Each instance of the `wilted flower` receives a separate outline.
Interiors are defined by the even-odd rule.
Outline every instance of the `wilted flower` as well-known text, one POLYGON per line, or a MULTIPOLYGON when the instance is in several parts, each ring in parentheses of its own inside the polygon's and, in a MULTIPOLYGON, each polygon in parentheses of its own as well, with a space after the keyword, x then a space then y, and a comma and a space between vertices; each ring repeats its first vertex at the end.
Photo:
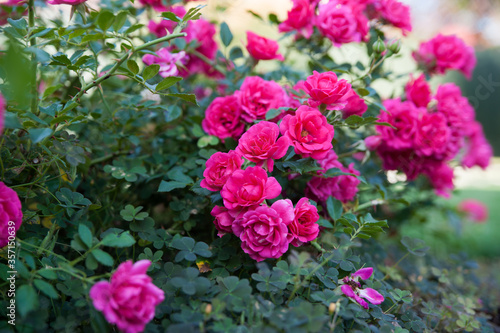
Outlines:
POLYGON ((373 304, 380 304, 384 301, 384 297, 380 293, 375 290, 371 288, 366 288, 362 289, 361 285, 358 281, 359 279, 366 280, 370 278, 373 273, 373 268, 367 267, 359 270, 349 276, 344 277, 344 278, 338 282, 342 284, 341 287, 342 292, 352 300, 353 300, 362 306, 363 308, 368 309, 368 304, 365 300, 361 299, 364 298, 373 304))

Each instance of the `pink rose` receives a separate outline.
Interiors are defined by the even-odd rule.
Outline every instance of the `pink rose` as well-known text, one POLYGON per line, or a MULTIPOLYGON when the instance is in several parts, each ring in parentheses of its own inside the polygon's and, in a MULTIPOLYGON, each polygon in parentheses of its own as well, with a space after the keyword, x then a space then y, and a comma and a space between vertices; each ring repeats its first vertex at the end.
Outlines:
POLYGON ((451 136, 451 131, 447 124, 446 118, 442 114, 434 113, 422 112, 421 118, 419 119, 415 150, 417 154, 424 156, 430 156, 432 155, 437 156, 445 152, 451 136))
POLYGON ((351 90, 343 96, 339 101, 340 104, 344 104, 344 107, 341 108, 343 118, 346 119, 352 115, 356 115, 361 116, 367 111, 368 107, 365 102, 364 99, 359 96, 353 89, 349 89, 351 90))
POLYGON ((250 76, 245 78, 239 91, 235 92, 241 105, 243 111, 242 118, 246 121, 250 123, 256 120, 264 119, 267 112, 271 109, 276 109, 286 105, 287 97, 285 90, 280 85, 273 81, 267 81, 257 76, 250 76))
POLYGON ((233 225, 233 231, 242 241, 242 249, 253 259, 257 261, 262 261, 268 258, 280 258, 283 254, 287 252, 292 237, 289 233, 288 227, 294 219, 294 211, 292 202, 288 200, 277 200, 271 207, 265 206, 258 207, 254 210, 250 210, 237 219, 233 225))
POLYGON ((162 0, 139 0, 140 3, 145 6, 149 6, 156 10, 160 12, 169 11, 169 7, 168 7, 164 5, 162 0))
POLYGON ((300 106, 296 111, 295 115, 288 115, 284 117, 280 125, 280 130, 282 135, 288 137, 295 149, 295 152, 305 157, 311 157, 315 159, 321 159, 325 157, 332 148, 332 141, 334 134, 334 129, 332 125, 328 124, 326 117, 318 110, 307 106, 300 106))
POLYGON ((313 75, 308 77, 303 86, 304 90, 310 97, 308 102, 311 107, 317 107, 322 104, 329 105, 333 105, 352 90, 350 84, 345 80, 338 80, 337 75, 332 72, 319 73, 314 70, 313 75))
POLYGON ((477 60, 476 59, 473 48, 465 44, 463 40, 453 35, 449 36, 439 34, 431 40, 420 44, 419 50, 413 53, 413 58, 430 73, 444 74, 449 69, 453 69, 461 71, 468 79, 470 79, 477 60))
MULTIPOLYGON (((189 43, 195 41, 197 46, 196 46, 195 50, 210 60, 215 61, 218 47, 214 39, 216 33, 215 26, 209 22, 203 19, 199 19, 194 21, 189 21, 185 31, 187 35, 185 41, 189 43)), ((184 76, 191 74, 203 73, 211 77, 215 77, 220 76, 220 73, 216 71, 213 67, 194 55, 191 55, 186 66, 187 73, 184 73, 184 76)))
POLYGON ((177 53, 171 53, 168 48, 161 48, 156 52, 158 56, 147 54, 143 56, 142 61, 147 65, 157 64, 160 65, 159 75, 163 77, 167 77, 179 75, 179 71, 177 65, 185 65, 188 58, 185 52, 181 51, 177 53))
POLYGON ((435 190, 436 194, 443 197, 448 198, 450 197, 450 193, 454 187, 453 181, 454 175, 453 169, 444 162, 436 161, 427 161, 424 172, 428 177, 431 183, 435 190))
POLYGON ((334 45, 338 47, 345 43, 356 42, 361 42, 366 36, 369 30, 368 21, 365 15, 361 12, 357 6, 353 7, 348 5, 341 4, 336 1, 331 1, 327 3, 319 6, 319 13, 315 20, 315 24, 321 34, 331 40, 334 45))
MULTIPOLYGON (((328 178, 313 177, 307 184, 306 195, 312 199, 324 202, 331 196, 345 203, 353 200, 357 193, 360 180, 356 177, 348 175, 342 175, 328 178)), ((354 168, 354 164, 352 162, 346 169, 341 163, 338 167, 342 172, 351 173, 356 175, 360 175, 360 172, 354 168)))
POLYGON ((376 135, 372 136, 366 137, 364 141, 367 149, 371 151, 377 149, 380 145, 382 142, 382 137, 378 135, 376 135))
POLYGON ((21 202, 16 192, 7 186, 2 182, 0 182, 0 248, 5 247, 9 242, 13 242, 15 240, 15 236, 22 223, 23 216, 21 202))
POLYGON ((236 152, 248 160, 257 164, 257 166, 261 166, 265 164, 269 172, 273 171, 274 160, 282 158, 286 153, 290 143, 288 137, 282 137, 278 139, 279 133, 279 128, 277 124, 267 121, 263 121, 252 126, 243 134, 239 140, 236 152))
POLYGON ((381 110, 380 117, 380 122, 386 122, 392 125, 394 128, 386 126, 376 126, 376 130, 382 137, 387 146, 393 149, 398 150, 408 148, 413 148, 418 129, 418 114, 426 110, 420 109, 420 110, 412 103, 407 101, 402 103, 400 99, 390 99, 384 101, 383 104, 386 108, 387 112, 381 110))
POLYGON ((279 31, 284 32, 297 31, 299 35, 303 35, 305 38, 309 38, 313 32, 314 5, 310 4, 310 0, 293 0, 293 6, 291 10, 287 14, 287 19, 280 24, 279 25, 279 31))
POLYGON ((81 4, 87 1, 88 0, 48 0, 47 3, 53 5, 61 5, 59 4, 73 5, 73 6, 81 4))
POLYGON ((383 19, 391 24, 396 27, 400 28, 406 37, 407 33, 412 31, 412 27, 410 13, 410 7, 396 0, 382 0, 380 4, 380 13, 383 19))
POLYGON ((263 37, 256 34, 250 31, 247 31, 247 42, 246 49, 254 59, 259 60, 266 60, 277 59, 283 62, 284 58, 281 54, 277 54, 279 47, 278 42, 263 37))
POLYGON ((241 117, 241 108, 238 99, 234 95, 223 97, 219 97, 215 98, 205 111, 205 117, 202 123, 203 130, 208 134, 216 136, 222 140, 231 137, 237 139, 244 131, 244 124, 241 117))
POLYGON ((226 208, 222 206, 216 206, 211 210, 211 215, 215 217, 214 223, 218 231, 218 235, 219 237, 223 237, 226 233, 232 233, 232 225, 235 219, 231 216, 226 208))
POLYGON ((458 207, 457 207, 459 211, 464 212, 469 220, 479 223, 488 221, 488 208, 485 204, 480 201, 473 199, 466 199, 459 203, 458 207))
POLYGON ((260 167, 249 167, 244 170, 238 170, 234 171, 225 184, 221 192, 224 205, 229 211, 231 215, 235 217, 243 211, 260 205, 264 200, 276 198, 281 192, 281 187, 277 180, 273 177, 268 177, 266 171, 260 167))
POLYGON ((236 170, 240 170, 243 163, 243 161, 240 155, 234 151, 230 151, 227 153, 221 152, 217 152, 210 157, 206 163, 206 168, 203 173, 204 179, 201 181, 200 186, 211 191, 220 191, 226 183, 228 179, 236 170))
POLYGON ((484 169, 490 164, 491 159, 493 156, 493 150, 491 146, 488 142, 484 134, 482 127, 480 123, 475 121, 469 124, 469 134, 467 138, 466 147, 466 152, 461 162, 463 166, 470 168, 476 165, 484 169))
POLYGON ((406 95, 407 99, 412 102, 418 107, 427 107, 432 98, 431 88, 427 82, 424 75, 420 75, 416 80, 411 76, 410 80, 405 87, 406 95))
MULTIPOLYGON (((152 20, 148 23, 148 29, 159 38, 167 35, 167 33, 172 33, 174 29, 177 24, 176 22, 170 20, 162 19, 159 23, 152 20)), ((173 6, 168 8, 165 10, 171 12, 182 19, 186 13, 185 7, 181 6, 173 6)))
POLYGON ((146 324, 154 318, 155 312, 155 307, 164 300, 164 292, 153 284, 151 278, 145 273, 151 264, 150 260, 140 260, 133 265, 131 261, 127 261, 119 265, 109 282, 105 281, 98 282, 92 286, 89 293, 95 308, 103 313, 106 319, 109 323, 116 324, 118 328, 126 333, 135 333, 143 331, 146 324))
POLYGON ((291 244, 297 247, 304 243, 309 242, 317 238, 319 233, 319 225, 316 223, 319 219, 319 215, 315 206, 309 203, 309 198, 301 198, 295 207, 294 212, 294 220, 289 226, 290 231, 294 238, 291 244))

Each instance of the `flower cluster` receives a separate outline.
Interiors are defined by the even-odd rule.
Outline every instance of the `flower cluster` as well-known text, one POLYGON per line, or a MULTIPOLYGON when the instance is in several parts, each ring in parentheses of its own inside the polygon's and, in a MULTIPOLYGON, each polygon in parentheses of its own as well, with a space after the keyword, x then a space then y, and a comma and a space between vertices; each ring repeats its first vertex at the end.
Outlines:
POLYGON ((311 204, 307 198, 301 198, 294 207, 290 199, 281 199, 276 201, 271 205, 266 205, 266 200, 273 200, 283 192, 281 186, 275 178, 268 175, 265 169, 273 171, 274 160, 284 156, 288 148, 292 143, 289 137, 285 135, 279 137, 280 129, 277 124, 267 121, 261 121, 251 127, 242 135, 236 148, 228 153, 217 152, 207 161, 201 186, 211 191, 220 191, 223 201, 223 206, 215 206, 211 213, 215 218, 214 223, 221 237, 227 233, 232 233, 239 237, 242 243, 242 249, 258 262, 268 258, 280 258, 288 249, 290 244, 297 246, 315 239, 319 232, 319 226, 316 222, 320 219, 315 206, 311 204), (244 168, 243 158, 256 164, 244 168))
MULTIPOLYGON (((202 73, 210 77, 219 77, 221 74, 204 60, 215 61, 218 47, 214 39, 216 32, 213 24, 202 18, 194 21, 189 21, 185 29, 186 37, 186 42, 194 46, 188 49, 189 56, 183 51, 176 50, 175 47, 163 48, 157 51, 157 56, 147 54, 143 58, 143 62, 148 65, 153 63, 158 64, 167 70, 160 70, 160 74, 164 77, 178 75, 185 77, 196 74, 202 73)), ((148 25, 149 30, 158 37, 162 37, 173 31, 177 23, 169 20, 163 20, 159 22, 150 21, 148 25)), ((165 7, 161 1, 151 0, 140 0, 145 5, 150 6, 156 10, 162 12, 169 11, 181 18, 186 14, 185 8, 181 6, 177 6, 165 7)))
POLYGON ((145 325, 154 318, 156 306, 164 300, 164 291, 159 288, 152 283, 152 279, 146 274, 148 268, 151 264, 150 260, 140 260, 134 264, 130 261, 125 262, 120 265, 111 277, 110 282, 102 281, 95 283, 90 290, 89 294, 95 308, 103 313, 106 319, 109 323, 116 324, 119 329, 126 333, 135 333, 144 331, 145 325))
POLYGON ((475 111, 456 85, 449 83, 441 85, 434 97, 423 75, 416 79, 412 79, 406 86, 406 100, 396 99, 391 99, 384 101, 385 111, 380 112, 380 121, 388 123, 393 127, 383 126, 376 126, 378 136, 367 138, 366 142, 368 149, 375 149, 383 161, 383 167, 387 170, 402 170, 411 181, 421 174, 426 175, 439 195, 448 196, 448 192, 453 189, 453 169, 447 164, 457 156, 461 149, 465 149, 465 153, 460 163, 467 168, 477 165, 483 168, 487 166, 492 155, 492 149, 485 138, 481 125, 475 121, 475 111))
POLYGON ((314 26, 325 37, 331 40, 336 47, 346 43, 366 41, 370 25, 370 20, 375 20, 383 24, 388 24, 401 29, 405 35, 412 30, 409 7, 396 0, 364 0, 360 1, 346 0, 331 0, 325 3, 321 3, 317 0, 293 0, 293 7, 288 13, 287 19, 279 25, 280 32, 289 32, 293 31, 297 32, 297 37, 301 36, 308 38, 312 35, 314 26))
POLYGON ((472 47, 466 45, 463 40, 456 36, 452 35, 446 36, 439 33, 437 36, 428 41, 421 43, 418 50, 413 53, 414 58, 422 68, 431 74, 443 74, 448 70, 456 70, 460 71, 469 79, 471 78, 473 70, 477 62, 474 50, 472 47))
POLYGON ((488 208, 483 202, 473 199, 465 199, 459 203, 457 209, 465 214, 468 219, 474 222, 479 223, 485 223, 488 219, 488 208))

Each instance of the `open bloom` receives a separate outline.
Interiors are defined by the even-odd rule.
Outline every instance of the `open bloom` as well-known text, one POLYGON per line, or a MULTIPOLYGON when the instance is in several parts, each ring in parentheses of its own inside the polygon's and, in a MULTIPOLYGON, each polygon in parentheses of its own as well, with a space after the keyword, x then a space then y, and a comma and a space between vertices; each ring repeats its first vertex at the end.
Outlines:
POLYGON ((119 265, 109 282, 103 281, 97 282, 90 290, 90 296, 96 309, 102 312, 109 323, 116 324, 118 328, 126 333, 135 333, 143 331, 146 324, 152 320, 155 314, 155 307, 164 300, 164 292, 152 283, 152 279, 145 273, 151 264, 150 260, 141 260, 133 264, 130 260, 119 265))
POLYGON ((238 170, 234 171, 225 184, 221 192, 223 200, 224 206, 228 209, 230 214, 235 217, 248 209, 256 207, 261 204, 264 200, 276 198, 281 192, 281 187, 277 180, 273 177, 268 177, 267 172, 260 167, 249 167, 244 170, 238 170))
POLYGON ((380 3, 380 8, 379 8, 381 15, 384 20, 401 29, 404 35, 405 35, 412 30, 412 27, 410 15, 410 7, 397 0, 382 0, 380 3))
POLYGON ((241 106, 243 119, 248 122, 252 122, 258 119, 264 119, 267 112, 271 109, 276 109, 280 107, 284 107, 287 103, 288 97, 285 90, 277 83, 273 81, 268 81, 256 76, 247 76, 241 86, 239 91, 235 92, 241 106))
POLYGON ((319 215, 315 206, 310 203, 308 198, 301 198, 294 208, 294 218, 292 222, 289 226, 290 232, 293 236, 293 240, 291 244, 296 247, 301 245, 307 242, 312 241, 318 237, 319 231, 319 225, 316 223, 319 219, 319 215))
POLYGON ((289 244, 293 237, 288 230, 288 226, 294 219, 294 211, 292 202, 288 199, 282 200, 277 201, 269 207, 265 206, 258 207, 254 210, 249 210, 238 218, 233 224, 233 231, 242 241, 242 249, 253 259, 257 261, 261 261, 268 258, 279 258, 288 250, 289 244))
POLYGON ((417 107, 427 107, 432 98, 431 89, 425 78, 423 74, 416 79, 411 76, 410 80, 405 87, 406 96, 408 100, 412 101, 417 107))
POLYGON ((288 115, 284 117, 280 125, 280 129, 282 134, 290 139, 291 143, 294 147, 296 153, 302 155, 304 158, 309 157, 316 159, 321 159, 325 157, 332 148, 332 141, 334 134, 334 127, 328 123, 326 118, 319 110, 306 106, 300 106, 296 111, 295 115, 288 115))
POLYGON ((456 36, 452 35, 447 36, 439 34, 431 40, 420 44, 418 51, 414 52, 413 55, 414 59, 431 73, 444 74, 447 70, 452 69, 459 70, 469 79, 471 78, 473 70, 477 62, 473 48, 465 44, 463 40, 456 36))
POLYGON ((315 70, 312 75, 308 77, 303 86, 304 90, 308 93, 310 97, 307 103, 312 107, 317 107, 322 104, 333 105, 339 101, 342 97, 351 92, 351 85, 344 79, 338 81, 337 75, 332 72, 319 73, 315 70))
POLYGON ((240 155, 234 151, 230 151, 227 153, 221 152, 217 152, 208 159, 206 163, 206 168, 203 173, 204 179, 201 181, 200 186, 211 191, 220 191, 226 183, 227 179, 237 170, 240 170, 243 163, 243 161, 240 155))
POLYGON ((179 74, 179 71, 177 65, 185 65, 188 59, 185 52, 181 51, 177 53, 171 53, 168 48, 161 48, 156 52, 157 56, 151 54, 147 54, 143 56, 142 61, 147 65, 158 64, 160 67, 159 71, 159 75, 165 78, 166 77, 175 76, 179 74))
POLYGON ((202 122, 202 128, 208 134, 216 136, 223 141, 227 138, 231 137, 237 139, 244 131, 245 124, 243 123, 241 115, 242 114, 240 104, 237 97, 233 95, 221 97, 215 98, 208 107, 205 112, 205 117, 202 122))
POLYGON ((287 32, 296 30, 301 35, 308 38, 312 35, 313 31, 313 26, 312 22, 314 15, 314 4, 309 0, 293 0, 293 6, 291 10, 287 14, 287 19, 280 24, 278 28, 280 32, 287 32))
POLYGON ((380 304, 384 301, 384 297, 380 293, 375 290, 371 288, 366 288, 362 289, 361 285, 358 281, 359 279, 366 280, 370 278, 373 273, 373 267, 367 267, 359 270, 349 276, 344 277, 339 283, 342 283, 341 288, 342 292, 352 300, 360 304, 363 308, 368 309, 368 304, 365 300, 361 299, 364 298, 373 304, 380 304))
POLYGON ((280 130, 277 124, 266 121, 262 121, 248 129, 240 138, 236 151, 242 156, 248 160, 257 164, 257 166, 261 166, 265 164, 269 172, 273 171, 274 160, 282 158, 286 153, 290 143, 289 139, 286 137, 282 137, 278 138, 280 130))
POLYGON ((14 239, 8 236, 14 236, 21 225, 23 216, 21 206, 21 202, 16 192, 7 186, 2 182, 0 182, 0 248, 5 246, 14 239))
POLYGON ((273 40, 265 38, 254 33, 250 31, 247 31, 247 40, 248 42, 246 46, 247 50, 254 59, 259 60, 267 60, 276 59, 282 61, 284 60, 284 57, 280 54, 277 53, 279 48, 279 46, 277 42, 273 40))

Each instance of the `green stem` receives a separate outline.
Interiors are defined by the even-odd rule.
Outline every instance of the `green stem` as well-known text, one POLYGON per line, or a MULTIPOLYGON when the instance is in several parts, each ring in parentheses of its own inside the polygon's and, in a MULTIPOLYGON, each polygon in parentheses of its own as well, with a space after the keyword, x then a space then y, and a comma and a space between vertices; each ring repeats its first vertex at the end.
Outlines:
POLYGON ((190 52, 193 54, 209 65, 216 69, 217 71, 223 73, 227 71, 222 67, 221 66, 216 64, 215 62, 206 57, 206 56, 195 50, 194 50, 190 52))
POLYGON ((98 86, 102 82, 110 77, 121 65, 124 62, 128 59, 134 54, 141 50, 148 48, 159 43, 168 41, 172 39, 186 36, 186 33, 176 33, 178 34, 173 34, 151 41, 140 46, 128 52, 119 59, 118 61, 107 73, 81 88, 81 89, 71 100, 74 102, 78 102, 81 96, 89 90, 94 87, 98 86))
MULTIPOLYGON (((37 75, 37 65, 35 57, 35 53, 32 53, 31 60, 32 64, 32 68, 31 75, 32 75, 31 82, 31 113, 38 115, 38 98, 37 75)), ((29 20, 28 22, 30 30, 30 35, 35 25, 35 11, 34 0, 28 0, 28 10, 29 20)), ((32 37, 30 40, 30 46, 35 48, 36 44, 36 38, 32 37)))
MULTIPOLYGON (((410 253, 407 253, 397 261, 393 266, 393 268, 397 267, 401 261, 405 259, 409 254, 410 253)), ((386 280, 389 276, 389 273, 387 273, 382 280, 382 281, 386 280)))
MULTIPOLYGON (((324 260, 318 265, 305 277, 303 281, 307 281, 313 276, 315 272, 328 263, 335 255, 335 253, 332 253, 331 255, 324 260)), ((290 303, 293 298, 295 294, 301 286, 302 284, 303 283, 299 282, 295 284, 294 288, 291 293, 288 300, 287 301, 287 305, 290 303)))
POLYGON ((367 208, 374 206, 380 205, 385 203, 385 200, 380 199, 376 199, 371 201, 370 201, 360 205, 355 209, 355 211, 359 211, 364 209, 367 208))

